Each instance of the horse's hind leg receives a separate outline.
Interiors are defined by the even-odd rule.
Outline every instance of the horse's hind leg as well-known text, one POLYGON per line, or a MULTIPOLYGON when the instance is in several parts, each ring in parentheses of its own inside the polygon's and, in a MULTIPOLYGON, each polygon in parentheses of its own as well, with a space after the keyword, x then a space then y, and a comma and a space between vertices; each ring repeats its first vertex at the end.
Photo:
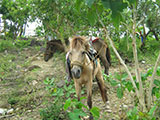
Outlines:
POLYGON ((107 95, 106 91, 107 93, 105 85, 102 74, 100 70, 98 70, 98 72, 96 76, 96 80, 98 84, 101 94, 102 98, 105 104, 106 101, 108 101, 107 95))
POLYGON ((109 73, 108 74, 109 70, 109 64, 105 56, 100 56, 100 59, 105 68, 105 72, 104 73, 108 75, 109 73))

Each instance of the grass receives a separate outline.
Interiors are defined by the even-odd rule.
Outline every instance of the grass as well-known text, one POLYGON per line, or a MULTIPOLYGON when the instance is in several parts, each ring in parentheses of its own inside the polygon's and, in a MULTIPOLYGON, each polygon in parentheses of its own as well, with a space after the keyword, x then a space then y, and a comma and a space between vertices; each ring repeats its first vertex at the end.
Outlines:
POLYGON ((10 75, 11 75, 12 71, 16 69, 16 65, 13 61, 15 60, 16 56, 11 54, 7 54, 9 55, 2 55, 2 57, 0 57, 0 64, 1 62, 0 67, 0 78, 2 78, 2 79, 10 75))
POLYGON ((16 48, 12 40, 4 40, 0 39, 0 52, 2 52, 6 50, 9 50, 16 49, 16 48))

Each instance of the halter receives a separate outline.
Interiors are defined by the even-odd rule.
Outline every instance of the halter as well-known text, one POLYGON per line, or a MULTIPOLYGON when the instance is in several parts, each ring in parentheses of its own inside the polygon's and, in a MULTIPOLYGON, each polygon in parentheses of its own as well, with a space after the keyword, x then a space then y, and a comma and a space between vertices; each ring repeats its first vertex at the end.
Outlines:
POLYGON ((72 62, 71 60, 71 67, 72 69, 73 65, 77 65, 78 66, 83 67, 84 63, 85 62, 81 63, 78 61, 74 61, 72 62))

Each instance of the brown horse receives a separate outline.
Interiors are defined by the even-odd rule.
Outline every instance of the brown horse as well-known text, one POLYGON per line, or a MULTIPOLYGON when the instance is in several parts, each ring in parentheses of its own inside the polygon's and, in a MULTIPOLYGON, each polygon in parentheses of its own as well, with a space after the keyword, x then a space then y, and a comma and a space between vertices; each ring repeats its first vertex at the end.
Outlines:
MULTIPOLYGON (((101 94, 102 98, 104 102, 108 101, 108 99, 106 93, 105 82, 104 84, 103 76, 101 70, 101 66, 98 58, 94 61, 91 60, 89 56, 89 43, 84 37, 78 36, 79 37, 75 36, 70 42, 70 49, 68 57, 70 61, 71 67, 71 73, 74 81, 77 97, 78 95, 78 100, 80 100, 81 94, 81 90, 83 83, 86 87, 87 93, 87 103, 90 109, 92 108, 92 83, 94 78, 96 78, 101 94)), ((93 119, 92 115, 90 115, 90 119, 93 119)))
POLYGON ((98 54, 101 61, 105 68, 105 69, 104 73, 108 75, 109 69, 110 64, 111 66, 111 60, 109 47, 108 47, 107 43, 105 43, 102 39, 98 38, 96 38, 92 40, 91 39, 92 45, 97 52, 97 54, 98 54))
POLYGON ((61 40, 50 40, 52 41, 47 41, 46 47, 44 55, 44 59, 46 62, 51 58, 52 58, 54 53, 57 51, 64 52, 64 50, 65 52, 64 47, 61 41, 61 40))

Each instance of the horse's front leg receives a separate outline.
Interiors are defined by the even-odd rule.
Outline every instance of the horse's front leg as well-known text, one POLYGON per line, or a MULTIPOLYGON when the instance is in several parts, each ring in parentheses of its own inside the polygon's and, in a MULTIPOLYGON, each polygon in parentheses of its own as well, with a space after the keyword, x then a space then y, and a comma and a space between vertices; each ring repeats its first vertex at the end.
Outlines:
MULTIPOLYGON (((89 107, 90 110, 92 107, 92 81, 91 81, 86 84, 87 92, 87 104, 89 107)), ((93 120, 93 117, 91 113, 90 114, 89 119, 92 120, 93 120)))
POLYGON ((80 101, 81 93, 81 85, 76 82, 75 83, 76 94, 78 98, 78 101, 80 101))

